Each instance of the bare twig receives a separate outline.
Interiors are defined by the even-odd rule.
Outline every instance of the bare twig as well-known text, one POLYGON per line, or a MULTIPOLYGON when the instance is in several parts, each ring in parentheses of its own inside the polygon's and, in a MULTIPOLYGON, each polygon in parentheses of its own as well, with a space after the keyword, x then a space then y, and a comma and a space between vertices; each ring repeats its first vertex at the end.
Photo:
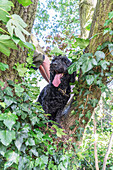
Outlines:
POLYGON ((96 148, 97 143, 96 130, 96 122, 95 117, 95 113, 94 111, 94 116, 93 120, 94 124, 94 134, 95 136, 94 147, 95 161, 95 166, 96 170, 99 170, 98 161, 97 146, 96 148))
POLYGON ((102 170, 105 170, 106 169, 106 165, 108 157, 109 154, 113 143, 113 134, 112 132, 108 146, 108 148, 104 158, 103 166, 102 170))

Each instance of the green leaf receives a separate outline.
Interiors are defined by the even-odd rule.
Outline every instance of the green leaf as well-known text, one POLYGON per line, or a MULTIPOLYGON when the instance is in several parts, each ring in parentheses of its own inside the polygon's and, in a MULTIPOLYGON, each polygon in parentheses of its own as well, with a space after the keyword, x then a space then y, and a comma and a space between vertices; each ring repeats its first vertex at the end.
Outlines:
POLYGON ((110 25, 109 24, 113 21, 110 20, 106 20, 104 24, 104 26, 110 25))
POLYGON ((105 35, 107 33, 111 31, 111 29, 109 28, 105 28, 104 31, 103 35, 105 35))
POLYGON ((113 30, 111 30, 110 33, 110 35, 113 35, 113 30))
POLYGON ((81 68, 83 72, 83 74, 87 72, 93 68, 92 59, 90 59, 88 58, 83 64, 81 68))
POLYGON ((104 60, 102 60, 99 62, 99 66, 100 64, 101 66, 104 70, 106 70, 108 65, 110 65, 110 63, 104 60))
POLYGON ((58 138, 59 137, 62 137, 62 135, 66 135, 63 131, 65 130, 63 129, 62 129, 55 125, 51 126, 56 129, 57 133, 58 138))
POLYGON ((0 68, 3 72, 4 71, 7 69, 9 69, 9 66, 8 65, 1 62, 0 63, 0 68))
POLYGON ((6 169, 12 165, 14 163, 18 164, 19 158, 19 154, 17 154, 17 153, 13 151, 9 151, 5 156, 7 160, 4 166, 4 169, 6 169))
POLYGON ((0 81, 0 86, 3 87, 4 87, 5 83, 5 82, 0 81))
POLYGON ((82 49, 86 48, 87 47, 89 43, 89 39, 76 38, 75 37, 76 41, 75 43, 77 43, 77 47, 78 46, 82 49))
MULTIPOLYGON (((3 92, 0 87, 0 99, 3 100, 3 96, 4 96, 3 92)), ((3 83, 4 83, 4 82, 3 81, 3 83)))
POLYGON ((22 64, 17 63, 16 66, 17 66, 17 70, 18 72, 20 77, 24 77, 26 72, 27 72, 27 68, 24 67, 25 64, 24 63, 22 64))
POLYGON ((68 73, 71 74, 76 71, 76 62, 74 63, 68 67, 68 73))
POLYGON ((16 103, 16 100, 14 98, 7 96, 4 97, 4 102, 6 103, 7 107, 11 105, 12 103, 16 103))
POLYGON ((12 6, 13 7, 14 7, 13 3, 11 1, 7 0, 3 1, 5 0, 0 0, 0 20, 1 20, 5 22, 9 21, 8 20, 8 17, 7 16, 9 15, 7 11, 10 11, 12 6))
POLYGON ((109 19, 112 19, 113 17, 113 11, 112 11, 108 13, 109 19))
POLYGON ((47 165, 48 161, 48 156, 42 155, 40 158, 42 162, 46 165, 47 165))
POLYGON ((32 147, 32 150, 31 148, 30 153, 33 153, 37 158, 39 156, 38 151, 37 152, 36 147, 32 147))
POLYGON ((94 76, 92 75, 88 75, 87 77, 86 75, 86 80, 88 85, 91 85, 94 81, 94 76))
POLYGON ((14 7, 13 3, 11 1, 7 0, 3 1, 5 0, 0 0, 0 8, 5 9, 3 10, 10 11, 12 6, 13 7, 14 7))
POLYGON ((9 48, 16 49, 18 49, 16 45, 14 43, 10 38, 9 36, 5 35, 1 35, 0 38, 0 51, 6 55, 9 56, 10 55, 10 51, 9 48))
POLYGON ((13 131, 4 130, 0 131, 0 139, 3 145, 7 146, 11 143, 14 138, 15 140, 15 132, 13 131))
POLYGON ((12 88, 8 87, 7 86, 4 90, 4 93, 8 95, 13 97, 13 95, 12 88))
POLYGON ((14 87, 15 85, 13 81, 11 80, 7 80, 7 82, 9 85, 14 87))
POLYGON ((28 134, 26 133, 19 132, 19 133, 15 141, 15 146, 16 146, 18 150, 20 150, 22 145, 24 137, 26 140, 28 138, 28 134))
POLYGON ((98 52, 99 51, 101 51, 109 44, 111 43, 108 41, 107 41, 105 42, 101 45, 97 47, 98 52))
POLYGON ((6 151, 6 147, 0 143, 0 153, 3 157, 5 155, 6 151))
POLYGON ((25 1, 21 0, 18 0, 18 2, 24 6, 28 6, 28 5, 32 4, 31 0, 23 0, 25 1))
POLYGON ((112 56, 113 54, 113 44, 108 44, 108 48, 111 54, 112 56))
MULTIPOLYGON (((0 104, 4 109, 6 105, 4 102, 0 102, 0 104)), ((1 117, 1 113, 0 115, 1 117)))
POLYGON ((16 95, 20 97, 22 94, 24 90, 24 88, 22 88, 20 84, 16 85, 15 86, 15 91, 16 95))
POLYGON ((50 55, 60 55, 60 54, 64 55, 65 53, 57 47, 54 47, 52 51, 51 49, 50 55))
POLYGON ((101 61, 100 60, 105 58, 105 56, 104 52, 100 51, 96 51, 95 54, 97 62, 101 61))
POLYGON ((28 140, 26 142, 26 146, 35 146, 35 142, 33 138, 28 138, 28 140))
POLYGON ((23 28, 27 27, 27 25, 22 19, 19 15, 14 14, 10 17, 13 17, 8 21, 6 26, 11 36, 13 36, 13 32, 15 29, 15 32, 16 36, 24 42, 25 42, 25 38, 23 34, 23 33, 27 35, 31 35, 23 28))
POLYGON ((19 118, 14 114, 13 114, 10 112, 6 113, 0 114, 0 120, 3 120, 3 122, 9 129, 10 131, 12 127, 16 122, 16 120, 19 118))
POLYGON ((35 50, 35 48, 32 43, 26 42, 22 43, 25 45, 23 46, 29 49, 34 50, 35 50))

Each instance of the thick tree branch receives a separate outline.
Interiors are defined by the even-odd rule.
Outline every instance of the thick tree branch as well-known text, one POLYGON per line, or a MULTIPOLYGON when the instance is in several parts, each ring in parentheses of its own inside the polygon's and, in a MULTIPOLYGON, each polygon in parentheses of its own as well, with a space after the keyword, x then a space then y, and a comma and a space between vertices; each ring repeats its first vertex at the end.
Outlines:
MULTIPOLYGON (((89 121, 91 116, 89 118, 87 115, 88 112, 90 112, 92 116, 92 114, 96 105, 95 106, 95 107, 90 104, 90 101, 94 100, 92 99, 100 100, 101 93, 101 89, 96 85, 92 85, 91 89, 88 91, 88 89, 86 89, 87 85, 87 83, 80 80, 79 83, 80 85, 78 90, 81 91, 81 89, 84 89, 81 94, 76 94, 74 97, 74 104, 72 104, 70 108, 68 107, 67 111, 64 113, 66 113, 62 118, 61 124, 69 134, 73 134, 74 138, 73 138, 75 142, 77 139, 78 134, 82 131, 82 135, 84 132, 84 130, 86 126, 89 121), (85 98, 87 98, 86 92, 90 93, 88 95, 88 100, 85 98), (83 110, 81 107, 81 105, 86 107, 83 110), (70 130, 70 127, 74 127, 72 128, 70 130)), ((90 52, 94 54, 97 49, 97 47, 107 41, 112 41, 112 34, 110 37, 109 33, 104 35, 103 36, 104 28, 105 28, 104 25, 105 22, 108 18, 108 13, 112 11, 113 7, 113 2, 110 0, 98 0, 97 5, 95 10, 90 33, 90 38, 96 34, 98 35, 94 38, 90 39, 90 42, 86 52, 90 52)), ((102 77, 102 81, 105 85, 106 83, 106 77, 102 77)), ((105 49, 105 54, 107 51, 107 56, 106 58, 110 56, 108 53, 108 49, 105 49)), ((109 26, 112 28, 113 28, 113 24, 109 26)))

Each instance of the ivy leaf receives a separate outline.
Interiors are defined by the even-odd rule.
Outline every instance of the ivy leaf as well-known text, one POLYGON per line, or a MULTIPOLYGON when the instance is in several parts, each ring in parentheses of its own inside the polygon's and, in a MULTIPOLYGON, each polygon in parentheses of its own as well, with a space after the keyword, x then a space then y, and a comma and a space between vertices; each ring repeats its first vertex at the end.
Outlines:
POLYGON ((99 62, 99 66, 100 64, 101 66, 104 70, 106 70, 108 65, 110 65, 110 63, 104 60, 102 60, 99 62))
POLYGON ((95 54, 97 62, 101 61, 100 60, 105 58, 105 56, 104 52, 100 51, 96 51, 95 54))
POLYGON ((13 36, 13 32, 15 29, 15 32, 16 36, 22 40, 24 42, 25 42, 25 38, 23 34, 23 33, 27 35, 31 35, 23 28, 27 27, 27 25, 19 15, 13 14, 11 17, 13 18, 8 21, 6 26, 11 36, 13 36))
POLYGON ((40 157, 41 161, 45 164, 47 165, 48 161, 48 156, 43 155, 41 156, 40 157))
POLYGON ((12 6, 13 7, 14 7, 13 3, 11 1, 7 0, 3 1, 5 0, 0 0, 0 20, 4 21, 5 22, 9 21, 8 20, 8 16, 7 18, 8 12, 6 11, 10 11, 12 6))
POLYGON ((113 11, 112 11, 108 13, 109 19, 112 19, 113 17, 113 11))
POLYGON ((83 72, 83 74, 87 72, 93 68, 92 61, 92 59, 87 59, 86 62, 84 62, 81 68, 83 72))
POLYGON ((10 38, 10 36, 6 35, 1 35, 0 38, 0 51, 6 55, 9 56, 10 55, 10 51, 9 48, 16 49, 18 49, 16 45, 14 43, 10 38))
POLYGON ((15 140, 15 132, 13 131, 4 130, 0 131, 0 139, 3 145, 7 146, 11 143, 14 138, 15 140))
POLYGON ((16 85, 15 86, 15 91, 16 95, 20 97, 22 94, 24 90, 24 88, 22 88, 20 84, 16 85))
POLYGON ((110 24, 111 23, 113 22, 110 20, 106 20, 104 24, 104 26, 106 26, 110 24))
MULTIPOLYGON (((3 100, 3 96, 4 96, 3 92, 0 87, 0 99, 3 100)), ((4 83, 4 82, 3 81, 3 83, 4 83)))
POLYGON ((0 143, 0 153, 3 157, 5 155, 6 151, 6 147, 0 143))
POLYGON ((113 54, 113 44, 108 44, 108 48, 111 54, 112 56, 113 54))
POLYGON ((76 42, 75 42, 77 45, 78 46, 82 49, 83 49, 88 46, 89 42, 89 39, 76 38, 76 42))
POLYGON ((9 129, 10 131, 12 127, 15 123, 18 118, 15 114, 13 114, 10 112, 6 113, 0 114, 0 120, 3 120, 3 122, 9 129))
POLYGON ((104 31, 103 35, 105 35, 107 33, 111 31, 111 29, 109 28, 105 28, 104 31))
POLYGON ((87 77, 86 75, 86 80, 88 85, 91 85, 94 81, 94 76, 92 75, 88 75, 87 77))
POLYGON ((74 63, 68 67, 68 73, 71 74, 75 71, 76 71, 76 62, 74 63))
POLYGON ((62 131, 64 130, 55 125, 51 126, 56 129, 57 133, 58 138, 59 137, 62 137, 62 135, 67 135, 62 131))
POLYGON ((25 1, 21 0, 18 0, 18 2, 24 6, 28 6, 28 5, 32 4, 31 0, 23 0, 25 1))
POLYGON ((1 62, 0 63, 0 68, 3 72, 4 71, 7 69, 9 69, 9 66, 8 65, 1 62))
POLYGON ((18 150, 20 150, 23 142, 24 137, 25 139, 28 138, 28 134, 26 133, 20 132, 22 133, 19 133, 16 140, 15 139, 15 144, 18 150))
POLYGON ((52 54, 56 55, 60 55, 60 54, 64 55, 65 53, 57 47, 55 47, 53 48, 55 49, 51 50, 50 55, 54 55, 52 54))
POLYGON ((15 99, 11 97, 7 96, 3 97, 5 98, 4 101, 6 103, 7 107, 11 105, 13 103, 17 103, 15 99))
POLYGON ((37 153, 36 147, 32 147, 32 150, 31 148, 30 153, 33 153, 37 158, 39 156, 38 151, 37 153))
POLYGON ((17 70, 18 72, 20 77, 24 77, 27 70, 28 69, 24 67, 25 64, 24 63, 22 64, 17 63, 16 66, 17 66, 17 70))
POLYGON ((111 30, 110 33, 110 35, 113 35, 113 30, 111 30))
POLYGON ((0 102, 0 104, 4 109, 6 105, 4 102, 0 102))
MULTIPOLYGON (((4 87, 5 83, 5 82, 0 81, 0 86, 3 87, 4 87)), ((1 95, 0 98, 1 100, 1 95)))
POLYGON ((35 146, 35 142, 33 138, 28 138, 28 140, 26 142, 26 146, 35 146))
POLYGON ((100 44, 97 48, 98 51, 101 51, 109 44, 111 43, 108 41, 107 41, 105 42, 101 45, 100 44))
POLYGON ((14 163, 18 164, 19 158, 19 154, 17 154, 17 153, 13 151, 9 151, 5 156, 7 160, 7 161, 4 166, 4 169, 7 169, 9 167, 14 163))
POLYGON ((4 93, 8 95, 13 97, 12 88, 8 87, 7 86, 4 90, 4 93))

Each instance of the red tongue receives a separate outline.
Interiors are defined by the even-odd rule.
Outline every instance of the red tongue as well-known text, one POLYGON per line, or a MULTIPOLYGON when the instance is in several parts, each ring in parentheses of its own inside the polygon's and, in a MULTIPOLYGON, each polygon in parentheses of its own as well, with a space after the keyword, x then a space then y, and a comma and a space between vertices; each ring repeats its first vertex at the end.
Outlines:
POLYGON ((53 81, 52 80, 52 84, 56 87, 58 87, 61 82, 60 78, 63 76, 61 72, 60 74, 56 74, 53 81))

